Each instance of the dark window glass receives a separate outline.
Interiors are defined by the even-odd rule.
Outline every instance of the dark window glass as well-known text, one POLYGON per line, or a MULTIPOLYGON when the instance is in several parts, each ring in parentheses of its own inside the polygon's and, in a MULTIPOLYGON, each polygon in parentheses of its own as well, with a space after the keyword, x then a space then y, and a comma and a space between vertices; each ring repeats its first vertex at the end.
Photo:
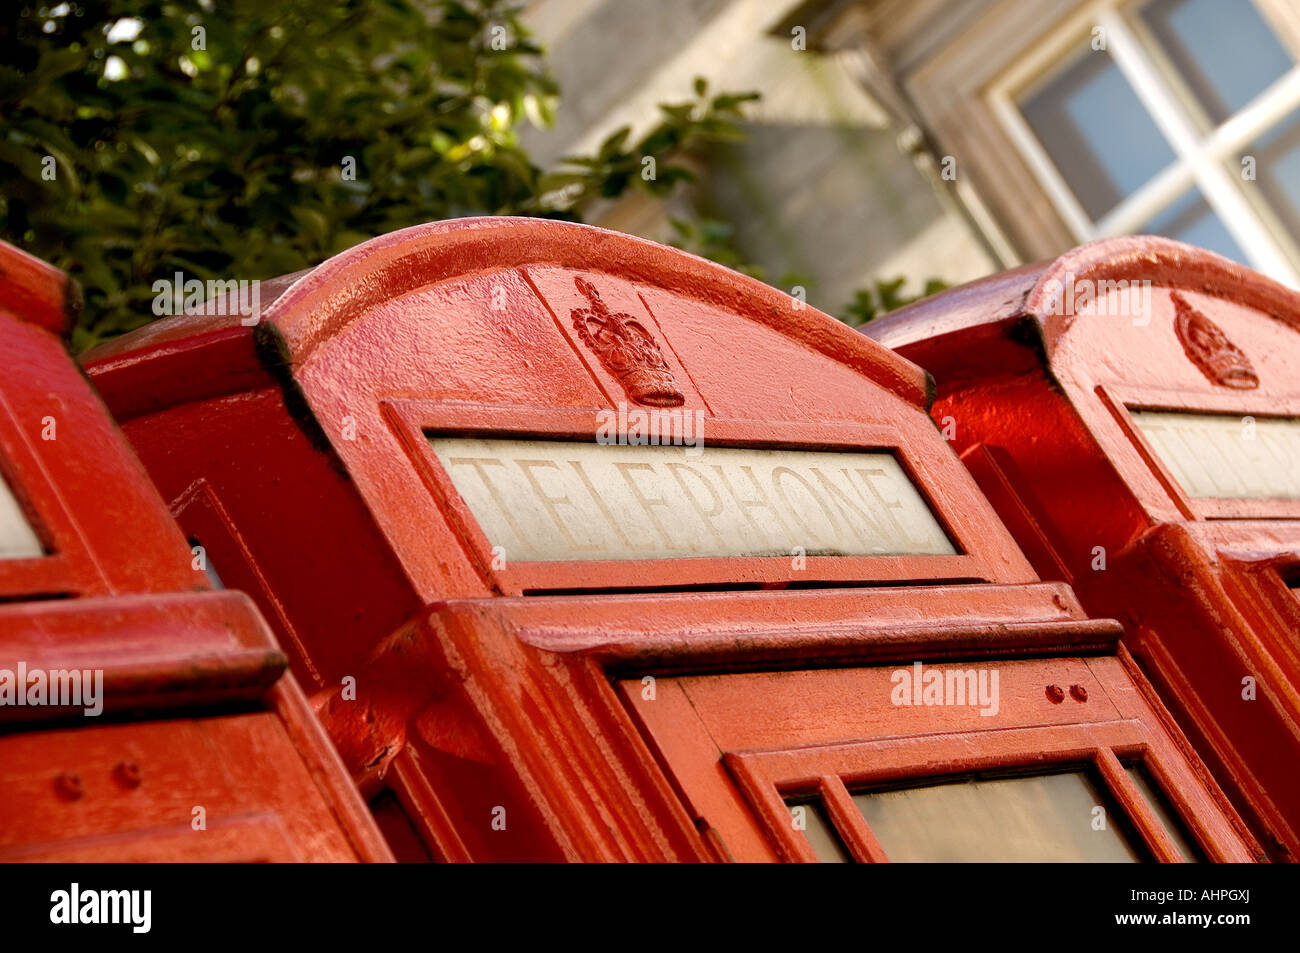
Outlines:
MULTIPOLYGON (((203 570, 206 577, 213 589, 226 589, 225 585, 213 565, 210 556, 205 547, 195 538, 189 538, 190 547, 201 547, 203 551, 203 570)), ((192 556, 197 559, 197 555, 192 552, 192 556)))
POLYGON ((809 842, 820 861, 826 863, 850 863, 855 862, 843 843, 821 801, 818 799, 787 802, 791 810, 791 822, 796 830, 800 830, 809 842))
POLYGON ((1128 775, 1175 844, 1180 854, 1186 862, 1204 862, 1205 858, 1203 853, 1187 831, 1180 817, 1165 796, 1154 779, 1141 762, 1132 762, 1124 765, 1128 775))

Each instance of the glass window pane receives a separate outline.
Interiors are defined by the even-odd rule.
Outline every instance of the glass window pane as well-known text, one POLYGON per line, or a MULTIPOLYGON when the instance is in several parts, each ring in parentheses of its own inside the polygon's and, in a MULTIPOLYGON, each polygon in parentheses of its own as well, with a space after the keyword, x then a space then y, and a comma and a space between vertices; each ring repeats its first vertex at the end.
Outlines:
MULTIPOLYGON (((1130 417, 1158 458, 1187 494, 1195 499, 1300 500, 1300 418, 1264 417, 1242 417, 1239 411, 1234 414, 1171 412, 1129 407, 1130 417)), ((1204 349, 1218 351, 1210 373, 1229 383, 1252 383, 1254 373, 1223 349, 1223 344, 1207 326, 1193 323, 1189 330, 1194 342, 1204 349)))
POLYGON ((1141 762, 1132 762, 1124 765, 1128 775, 1175 844, 1180 854, 1186 862, 1203 862, 1205 858, 1199 847, 1188 833, 1179 816, 1165 797, 1153 778, 1141 762))
POLYGON ((1154 0, 1142 8, 1140 17, 1214 124, 1218 125, 1243 107, 1292 67, 1294 61, 1250 0, 1154 0))
POLYGON ((209 583, 213 589, 226 589, 224 583, 217 571, 212 564, 211 560, 206 550, 198 540, 194 538, 189 538, 188 542, 192 548, 192 553, 196 559, 198 554, 193 554, 193 548, 198 547, 202 549, 202 568, 209 583))
POLYGON ((0 476, 0 559, 13 559, 36 558, 44 555, 44 549, 23 512, 21 507, 4 479, 0 476))
POLYGON ((1107 52, 1087 50, 1072 64, 1017 101, 1023 115, 1088 215, 1096 221, 1175 159, 1173 152, 1107 52))
POLYGON ((1140 231, 1146 234, 1160 235, 1213 251, 1240 263, 1247 263, 1244 253, 1229 233, 1218 216, 1203 199, 1198 190, 1192 189, 1187 192, 1146 224, 1140 231))
POLYGON ((796 830, 801 830, 808 840, 820 862, 827 863, 853 863, 853 859, 840 838, 821 801, 787 802, 792 812, 792 824, 796 830))
MULTIPOLYGON (((1300 113, 1294 113, 1285 120, 1254 142, 1245 155, 1253 160, 1255 180, 1262 199, 1295 240, 1300 241, 1300 113)), ((1244 175, 1250 171, 1249 162, 1233 170, 1239 175, 1244 175)))
POLYGON ((1147 858, 1144 847, 1107 791, 1085 769, 1041 775, 992 778, 967 777, 925 785, 856 794, 853 798, 891 862, 1138 862, 1147 858))

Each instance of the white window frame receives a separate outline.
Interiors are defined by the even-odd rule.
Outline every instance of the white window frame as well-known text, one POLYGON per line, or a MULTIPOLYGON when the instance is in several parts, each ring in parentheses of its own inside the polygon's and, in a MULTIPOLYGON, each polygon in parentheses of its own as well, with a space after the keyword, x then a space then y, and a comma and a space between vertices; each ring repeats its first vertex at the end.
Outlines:
MULTIPOLYGON (((1056 28, 1025 57, 1018 60, 988 88, 987 99, 1001 126, 1016 146, 1072 234, 1080 242, 1135 232, 1194 185, 1218 217, 1254 269, 1293 287, 1300 287, 1299 254, 1277 222, 1270 225, 1236 182, 1224 163, 1300 106, 1300 62, 1207 136, 1196 127, 1187 108, 1121 12, 1127 3, 1099 0, 1085 5, 1056 28), (1094 27, 1104 30, 1106 50, 1173 151, 1176 159, 1095 222, 1085 211, 1016 104, 1015 97, 1083 43, 1089 43, 1094 27)), ((1272 25, 1266 11, 1256 4, 1262 18, 1272 25)))

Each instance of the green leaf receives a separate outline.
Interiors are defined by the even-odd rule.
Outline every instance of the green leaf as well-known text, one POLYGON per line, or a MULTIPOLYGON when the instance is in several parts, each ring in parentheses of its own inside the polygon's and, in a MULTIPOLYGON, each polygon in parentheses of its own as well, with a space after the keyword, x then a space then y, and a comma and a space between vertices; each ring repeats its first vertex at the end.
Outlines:
POLYGON ((598 159, 606 160, 624 152, 627 140, 631 133, 631 127, 625 126, 617 130, 603 141, 598 149, 598 159))
MULTIPOLYGON (((568 157, 543 170, 520 144, 517 124, 553 125, 560 100, 540 48, 532 41, 514 0, 386 0, 325 5, 315 0, 231 0, 209 14, 190 4, 146 4, 144 45, 105 42, 107 26, 145 8, 115 1, 86 5, 47 35, 38 16, 11 18, 0 39, 0 237, 73 272, 85 289, 86 309, 73 341, 81 347, 152 319, 150 281, 178 269, 195 276, 264 278, 300 270, 374 235, 422 222, 471 214, 519 213, 577 221, 588 202, 637 192, 667 199, 690 182, 689 150, 743 135, 737 121, 752 94, 711 91, 703 77, 693 82, 694 101, 665 104, 656 125, 635 145, 630 127, 613 131, 591 155, 568 157), (104 58, 120 56, 130 73, 119 82, 104 79, 104 58), (511 49, 492 50, 486 40, 490 24, 506 27, 511 49), (641 179, 641 157, 654 156, 658 174, 652 183, 641 179), (56 158, 56 181, 40 176, 45 154, 56 158), (192 28, 202 23, 207 49, 192 49, 192 28), (346 157, 356 177, 343 178, 346 157)), ((716 259, 745 269, 726 228, 709 224, 682 237, 716 259)))

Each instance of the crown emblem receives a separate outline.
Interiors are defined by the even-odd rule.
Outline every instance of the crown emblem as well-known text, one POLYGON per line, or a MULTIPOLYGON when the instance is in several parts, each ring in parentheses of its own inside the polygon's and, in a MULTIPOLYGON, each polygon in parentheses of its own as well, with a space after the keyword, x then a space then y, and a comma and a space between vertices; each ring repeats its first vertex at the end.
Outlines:
POLYGON ((1231 342, 1220 328, 1190 304, 1176 291, 1170 295, 1175 307, 1175 331, 1187 357, 1209 380, 1218 385, 1238 389, 1252 389, 1259 387, 1259 379, 1248 357, 1236 345, 1231 342))
POLYGON ((630 314, 611 312, 591 283, 575 275, 575 285, 591 304, 589 308, 574 308, 571 313, 574 327, 583 341, 597 356, 605 368, 618 379, 632 401, 646 405, 670 407, 682 405, 685 401, 665 360, 658 344, 645 327, 630 314))

